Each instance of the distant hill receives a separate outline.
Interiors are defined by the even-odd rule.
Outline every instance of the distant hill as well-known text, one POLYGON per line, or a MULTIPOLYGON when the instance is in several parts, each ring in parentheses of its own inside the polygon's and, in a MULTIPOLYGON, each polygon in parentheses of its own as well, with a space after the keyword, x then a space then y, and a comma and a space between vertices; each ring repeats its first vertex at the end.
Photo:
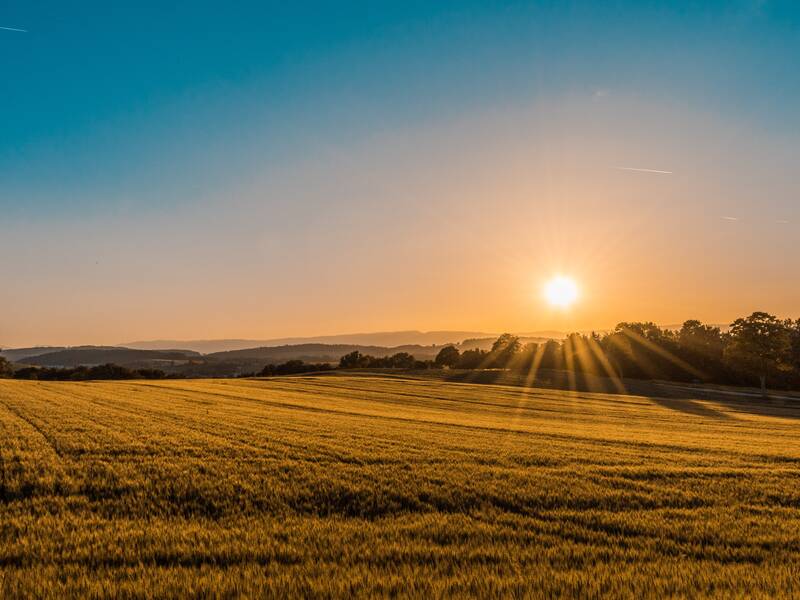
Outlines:
POLYGON ((552 330, 545 330, 543 331, 539 331, 516 333, 516 335, 523 339, 527 338, 540 340, 555 339, 565 339, 567 332, 552 330))
POLYGON ((433 359, 443 346, 406 345, 391 347, 348 344, 295 344, 252 348, 212 353, 197 358, 172 365, 160 367, 169 372, 192 377, 225 377, 249 373, 257 373, 269 364, 277 365, 292 360, 301 360, 307 363, 327 363, 336 364, 343 355, 355 351, 379 357, 387 356, 401 352, 406 352, 421 360, 433 359))
POLYGON ((199 340, 163 340, 157 340, 139 341, 121 344, 118 346, 135 349, 148 350, 161 350, 179 347, 205 354, 227 351, 246 349, 265 346, 271 343, 267 340, 231 339, 199 340))
POLYGON ((84 365, 93 365, 109 363, 113 363, 123 366, 157 366, 161 363, 170 363, 175 361, 184 362, 192 358, 200 358, 200 354, 196 352, 187 350, 161 350, 157 351, 112 347, 82 346, 50 351, 34 356, 27 356, 16 361, 31 365, 47 367, 74 367, 84 365))
POLYGON ((5 349, 0 352, 0 356, 1 356, 12 362, 20 362, 27 358, 41 355, 47 353, 55 352, 65 350, 65 347, 56 347, 40 346, 38 347, 5 349))
POLYGON ((442 346, 407 345, 392 347, 359 345, 351 344, 297 344, 254 348, 214 353, 205 356, 206 361, 215 362, 259 365, 263 366, 270 363, 274 364, 297 359, 307 362, 338 362, 343 355, 356 351, 378 357, 387 356, 401 352, 406 352, 421 360, 434 358, 442 346))
POLYGON ((207 354, 256 348, 311 344, 376 346, 383 347, 395 347, 409 345, 418 345, 423 346, 436 345, 457 344, 466 339, 473 338, 497 338, 498 334, 469 331, 398 331, 394 332, 360 333, 323 336, 282 338, 262 340, 232 339, 206 340, 162 340, 140 341, 120 344, 120 346, 137 349, 156 350, 175 348, 184 348, 207 354))

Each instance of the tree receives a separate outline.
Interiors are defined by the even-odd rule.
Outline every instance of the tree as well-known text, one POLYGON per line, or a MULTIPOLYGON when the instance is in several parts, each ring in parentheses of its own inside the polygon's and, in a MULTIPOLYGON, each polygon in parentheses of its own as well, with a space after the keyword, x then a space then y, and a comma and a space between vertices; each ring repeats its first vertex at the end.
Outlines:
POLYGON ((328 363, 306 363, 302 360, 298 359, 293 359, 278 365, 270 364, 266 365, 257 375, 261 377, 267 377, 305 373, 317 371, 325 371, 333 369, 328 363))
POLYGON ((767 377, 776 374, 784 364, 789 354, 791 341, 789 329, 786 323, 774 316, 764 312, 754 312, 749 317, 737 319, 731 326, 730 333, 730 342, 727 348, 727 358, 747 372, 758 376, 762 393, 766 396, 766 385, 767 377))
POLYGON ((452 346, 446 346, 440 350, 435 359, 435 364, 440 367, 445 366, 451 368, 457 365, 461 356, 459 351, 456 347, 451 345, 452 346))
POLYGON ((623 333, 629 336, 643 338, 649 341, 658 342, 662 340, 665 336, 665 331, 660 328, 653 322, 620 322, 615 329, 615 333, 623 333))
POLYGON ((0 357, 0 378, 9 377, 13 376, 13 369, 7 359, 3 357, 0 357))
POLYGON ((562 346, 557 340, 549 339, 542 345, 541 354, 540 367, 544 369, 559 369, 563 368, 563 357, 562 346))
POLYGON ((39 374, 41 369, 37 367, 26 367, 16 370, 13 377, 16 379, 35 380, 39 379, 39 374))
POLYGON ((521 344, 518 337, 508 333, 504 333, 494 342, 490 352, 490 360, 491 366, 498 368, 505 368, 511 363, 517 353, 521 348, 521 344))
POLYGON ((677 341, 681 358, 703 372, 707 378, 720 378, 723 374, 722 360, 725 346, 725 341, 719 328, 702 324, 699 320, 686 320, 677 334, 677 341))
POLYGON ((618 372, 628 377, 644 377, 654 379, 685 380, 689 377, 703 375, 700 371, 679 357, 679 347, 676 333, 669 329, 662 329, 652 322, 622 322, 617 325, 613 333, 607 336, 605 347, 613 364, 618 368, 618 372))
POLYGON ((678 341, 681 347, 692 351, 702 355, 706 355, 721 359, 723 347, 722 335, 719 328, 702 324, 699 320, 688 320, 683 323, 681 328, 678 332, 678 341))
POLYGON ((413 355, 406 352, 397 353, 390 357, 389 363, 391 368, 414 369, 416 361, 413 355))
POLYGON ((601 346, 604 353, 612 367, 614 372, 620 377, 643 377, 645 375, 637 359, 634 345, 630 336, 625 334, 625 329, 618 325, 615 331, 605 336, 602 340, 601 346))
POLYGON ((478 369, 483 367, 486 361, 487 356, 487 352, 478 348, 473 348, 475 349, 466 350, 461 354, 457 366, 463 369, 478 369))
POLYGON ((362 366, 363 359, 362 354, 356 350, 344 355, 340 358, 339 369, 358 368, 362 366))
POLYGON ((800 318, 792 322, 791 320, 787 321, 789 332, 790 341, 789 360, 791 365, 796 371, 800 371, 800 318))
POLYGON ((539 344, 532 342, 522 346, 516 356, 512 368, 526 374, 530 373, 533 368, 538 366, 537 355, 539 351, 539 344))

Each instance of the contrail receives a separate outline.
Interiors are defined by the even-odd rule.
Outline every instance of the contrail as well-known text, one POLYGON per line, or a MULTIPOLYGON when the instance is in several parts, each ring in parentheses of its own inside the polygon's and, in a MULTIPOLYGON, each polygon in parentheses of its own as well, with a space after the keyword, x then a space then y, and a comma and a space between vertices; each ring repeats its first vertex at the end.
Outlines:
POLYGON ((8 27, 0 26, 0 30, 12 31, 17 32, 28 33, 28 30, 17 28, 8 27))
POLYGON ((723 220, 734 221, 738 221, 739 219, 738 217, 728 216, 723 216, 721 217, 723 220))
POLYGON ((672 171, 660 170, 643 168, 625 167, 614 167, 615 169, 620 170, 627 171, 640 172, 660 174, 672 174, 672 171))

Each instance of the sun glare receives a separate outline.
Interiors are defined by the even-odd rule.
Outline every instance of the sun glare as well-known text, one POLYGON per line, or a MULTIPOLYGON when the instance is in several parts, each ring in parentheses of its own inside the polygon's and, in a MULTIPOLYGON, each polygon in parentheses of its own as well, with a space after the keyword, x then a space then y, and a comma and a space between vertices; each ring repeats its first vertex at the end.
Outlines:
POLYGON ((544 291, 544 295, 547 302, 552 306, 559 308, 565 309, 571 306, 578 298, 578 287, 575 281, 571 278, 559 275, 552 278, 545 284, 544 291))

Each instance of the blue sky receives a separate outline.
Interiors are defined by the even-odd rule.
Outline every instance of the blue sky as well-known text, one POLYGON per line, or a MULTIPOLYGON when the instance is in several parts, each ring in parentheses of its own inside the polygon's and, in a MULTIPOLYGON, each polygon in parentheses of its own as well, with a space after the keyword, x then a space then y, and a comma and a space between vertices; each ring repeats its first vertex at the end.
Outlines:
POLYGON ((525 103, 535 96, 586 88, 639 90, 713 111, 726 111, 768 129, 794 129, 799 121, 800 74, 792 58, 800 55, 798 11, 791 3, 749 2, 736 3, 558 2, 237 3, 234 7, 205 2, 127 4, 88 2, 73 5, 51 2, 8 2, 0 14, 4 26, 28 29, 28 33, 0 33, 3 120, 0 141, 0 174, 5 186, 3 209, 45 215, 60 210, 93 211, 116 201, 159 203, 157 191, 170 189, 174 198, 186 200, 198 185, 212 185, 220 178, 239 176, 243 168, 264 168, 316 143, 343 143, 367 130, 397 127, 487 105, 525 103))
MULTIPOLYGON (((601 120, 622 139, 627 110, 643 120, 629 123, 636 136, 661 135, 658 113, 683 122, 714 121, 709 130, 722 131, 729 125, 754 138, 785 167, 791 167, 800 123, 800 72, 795 62, 800 53, 800 9, 792 2, 750 1, 728 2, 318 2, 296 3, 240 2, 230 5, 206 2, 73 3, 11 0, 0 9, 0 26, 27 30, 23 32, 0 30, 0 205, 7 230, 35 245, 45 244, 51 228, 88 221, 108 232, 108 241, 145 223, 179 223, 189 253, 193 233, 206 230, 183 217, 196 210, 209 222, 229 219, 231 210, 248 211, 247 204, 231 209, 231 198, 294 175, 278 192, 260 195, 259 209, 273 215, 288 215, 298 236, 278 248, 286 257, 302 253, 303 219, 291 216, 286 193, 308 198, 308 209, 326 202, 319 188, 310 188, 304 175, 331 164, 331 156, 358 155, 375 140, 442 131, 437 140, 447 138, 450 125, 523 112, 532 106, 564 106, 577 97, 614 105, 595 120, 590 103, 548 130, 547 144, 556 145, 581 133, 569 123, 595 128, 601 120)), ((796 195, 791 178, 784 173, 771 207, 781 221, 792 217, 796 195)), ((44 251, 20 258, 46 282, 58 280, 44 251)), ((356 169, 336 192, 352 195, 368 177, 356 169)), ((258 235, 280 237, 287 224, 266 219, 258 235)), ((90 261, 98 252, 75 243, 75 261, 90 261)), ((102 298, 109 274, 86 277, 102 298)), ((422 218, 425 208, 398 217, 398 227, 422 218)), ((459 161, 440 148, 443 172, 459 161)), ((329 216, 345 221, 357 203, 329 216)), ((745 198, 732 208, 755 211, 745 198)), ((672 145, 659 156, 681 156, 672 145)), ((23 304, 27 291, 6 299, 23 304)), ((740 186, 731 181, 731 193, 748 184, 745 173, 740 186)), ((422 153, 439 143, 427 137, 422 153)), ((341 252, 355 252, 343 238, 341 252)), ((413 325, 402 319, 385 327, 413 325)), ((739 152, 743 164, 752 148, 739 152)), ((7 240, 0 249, 15 252, 7 240)), ((186 266, 176 257, 175 269, 186 266)), ((116 257, 124 266, 129 256, 116 257)))

